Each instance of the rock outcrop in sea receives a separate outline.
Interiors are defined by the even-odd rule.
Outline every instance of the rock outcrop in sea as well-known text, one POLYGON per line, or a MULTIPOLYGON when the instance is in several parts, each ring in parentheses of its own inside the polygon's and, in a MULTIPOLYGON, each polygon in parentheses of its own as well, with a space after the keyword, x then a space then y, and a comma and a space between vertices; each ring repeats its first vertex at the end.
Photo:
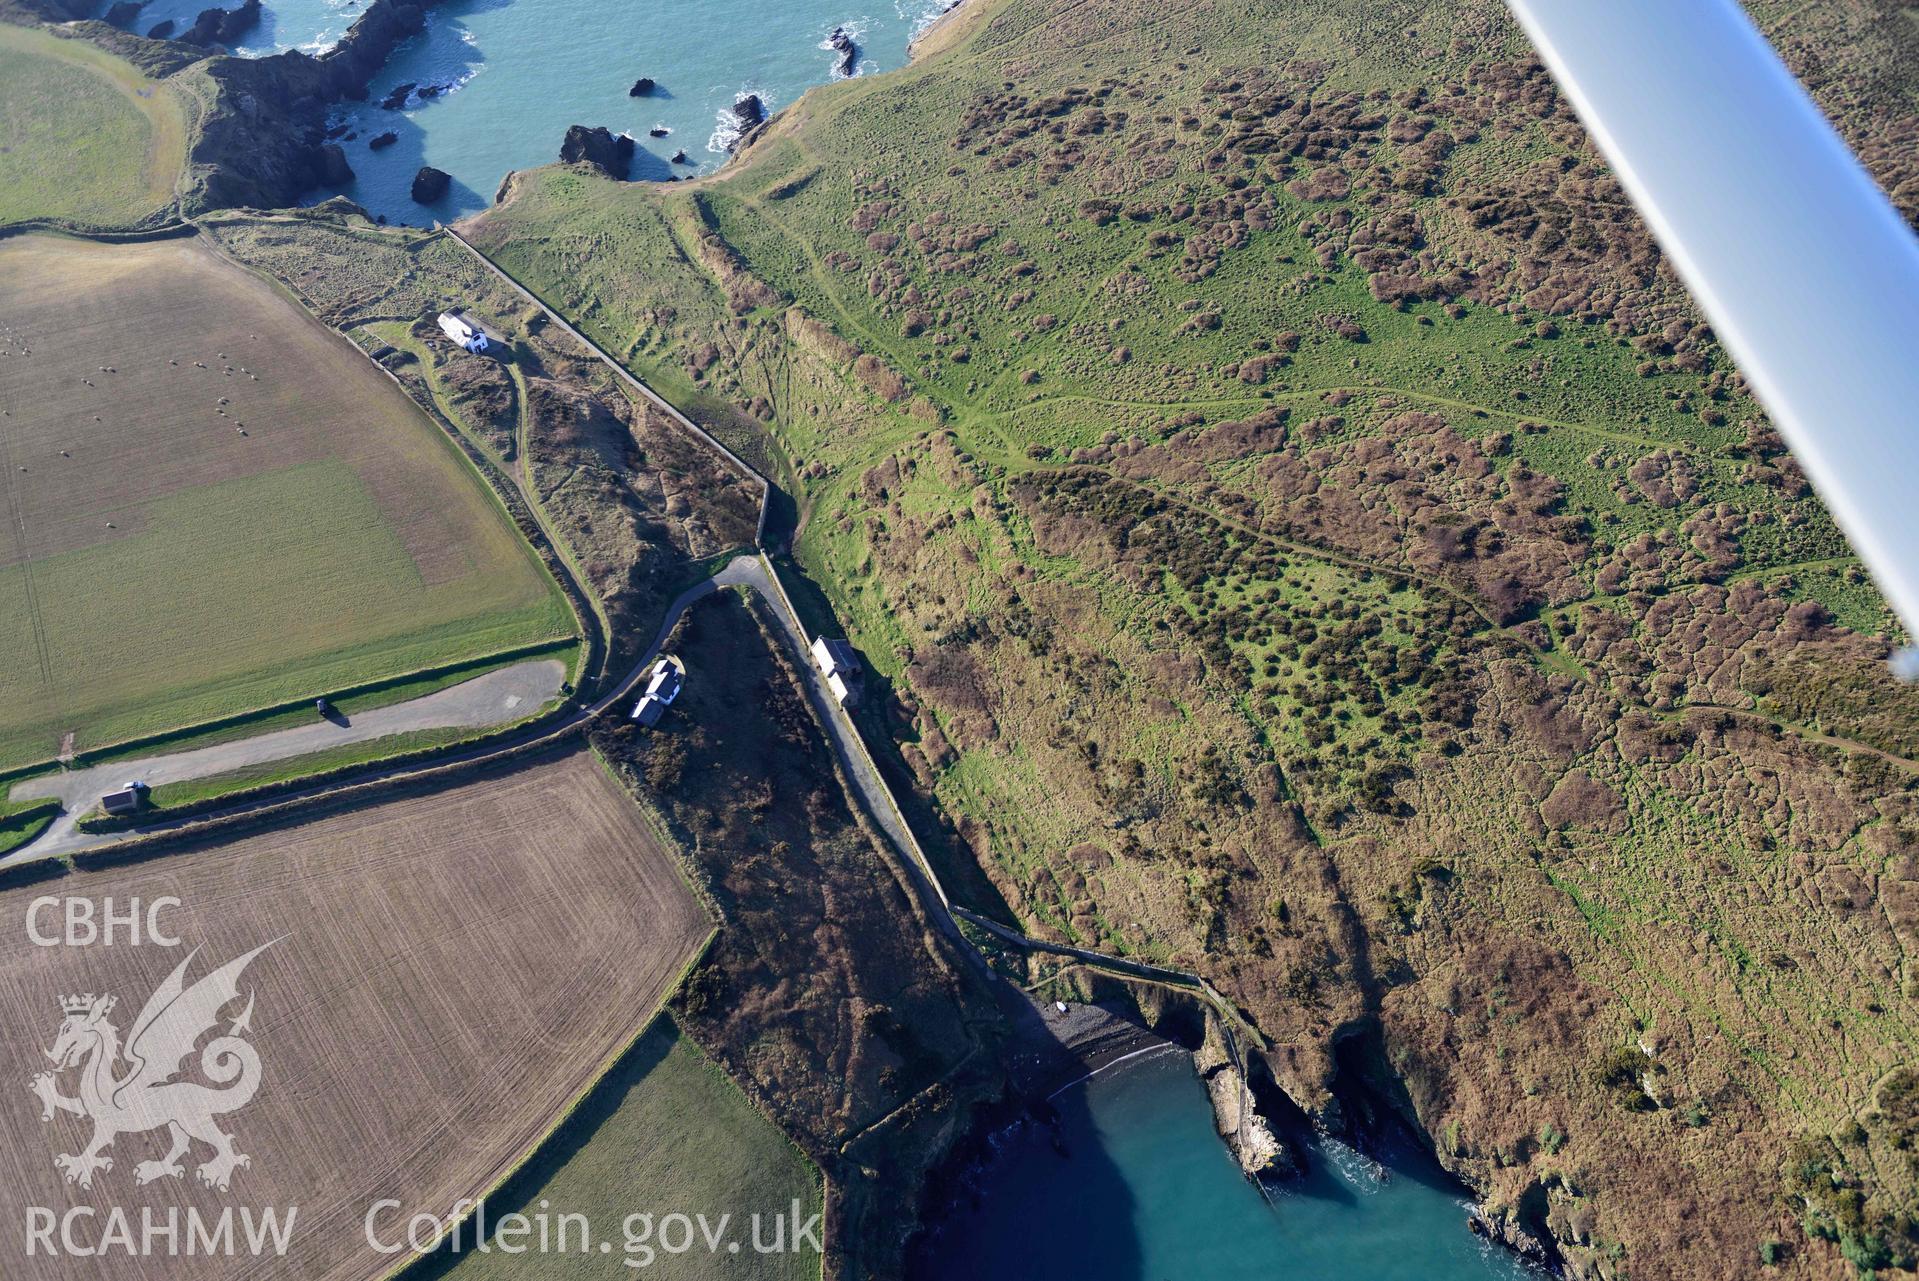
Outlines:
POLYGON ((858 59, 858 46, 842 27, 836 27, 828 40, 829 45, 840 55, 836 68, 837 74, 843 77, 851 77, 855 72, 858 59))
POLYGON ((1249 1085, 1217 1017, 1208 1013, 1204 1043, 1194 1054, 1195 1068, 1206 1086, 1215 1117, 1215 1126, 1243 1173, 1253 1180, 1288 1179, 1302 1172, 1297 1156, 1258 1111, 1249 1085))
POLYGON ((338 143, 329 142, 320 147, 323 184, 330 186, 343 186, 355 180, 355 174, 349 164, 343 147, 338 143))
POLYGON ((385 131, 369 139, 368 150, 381 150, 398 142, 398 134, 393 131, 385 131))
POLYGON ((211 207, 281 207, 295 204, 305 192, 327 183, 328 157, 322 152, 328 108, 342 100, 366 100, 369 84, 401 42, 425 29, 426 9, 439 0, 371 0, 338 44, 317 56, 295 49, 260 58, 206 58, 199 66, 211 90, 208 111, 189 160, 197 185, 184 202, 188 213, 211 207))
POLYGON ((629 90, 629 97, 643 97, 650 96, 656 88, 656 83, 652 78, 646 77, 638 78, 629 90))
POLYGON ((561 163, 584 163, 594 166, 610 177, 623 182, 629 175, 636 144, 630 136, 613 134, 606 128, 575 125, 568 128, 560 153, 561 163))
POLYGON ((766 114, 763 102, 757 94, 747 93, 737 98, 732 110, 742 132, 750 131, 765 121, 766 114))
POLYGON ((423 166, 416 172, 411 185, 411 198, 417 203, 430 204, 444 196, 450 187, 451 175, 431 166, 423 166))
POLYGON ((263 9, 261 0, 245 0, 239 7, 231 10, 211 8, 200 11, 192 27, 177 37, 180 42, 204 46, 230 46, 260 22, 263 9))

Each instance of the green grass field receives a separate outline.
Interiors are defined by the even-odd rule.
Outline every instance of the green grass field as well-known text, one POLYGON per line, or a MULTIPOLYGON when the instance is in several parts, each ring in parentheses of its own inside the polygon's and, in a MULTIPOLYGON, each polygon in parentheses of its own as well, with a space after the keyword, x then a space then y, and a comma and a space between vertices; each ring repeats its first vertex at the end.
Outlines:
POLYGON ((564 599, 478 476, 403 395, 372 366, 263 283, 187 242, 107 247, 29 237, 0 249, 0 304, 13 328, 0 338, 7 373, 4 499, 9 517, 0 547, 0 649, 16 658, 0 667, 0 769, 93 749, 571 634, 573 621, 564 599))
MULTIPOLYGON (((41 719, 38 737, 43 744, 56 724, 84 719, 99 742, 112 742, 207 720, 216 708, 272 705, 309 690, 349 684, 376 670, 404 671, 431 665, 455 654, 489 652, 564 629, 564 607, 509 578, 425 586, 397 536, 381 518, 363 483, 342 463, 327 460, 174 495, 153 504, 144 536, 60 554, 32 565, 33 591, 56 680, 72 692, 55 720, 41 719), (283 554, 229 555, 235 529, 250 530, 256 550, 283 554), (191 669, 169 689, 152 677, 190 655, 191 669), (297 670, 262 664, 262 655, 303 655, 297 670), (345 609, 309 609, 319 600, 344 604, 345 609)), ((0 676, 0 708, 38 704, 36 669, 11 664, 0 676)), ((32 614, 12 609, 0 623, 0 646, 19 656, 33 653, 32 614)), ((23 600, 25 568, 0 572, 0 599, 23 600)), ((33 756, 8 752, 9 765, 33 756)))
POLYGON ((43 800, 15 803, 0 799, 0 856, 4 856, 36 839, 53 821, 59 812, 57 802, 43 800))
POLYGON ((188 121, 181 101, 169 84, 146 77, 132 65, 80 40, 59 38, 44 31, 0 24, 0 225, 30 218, 58 218, 91 227, 119 227, 138 223, 171 205, 185 158, 188 121))
MULTIPOLYGON (((487 1202, 486 1218, 494 1226, 507 1214, 547 1215, 557 1234, 560 1215, 584 1215, 593 1232, 592 1248, 518 1257, 500 1252, 497 1235, 489 1251, 433 1256, 403 1275, 406 1281, 491 1281, 495 1278, 610 1278, 640 1275, 687 1279, 752 1277, 759 1281, 819 1277, 821 1257, 809 1250, 755 1253, 752 1216, 760 1215, 761 1242, 771 1245, 774 1215, 784 1217, 790 1235, 795 1200, 802 1223, 820 1210, 821 1188, 812 1167, 673 1023, 662 1015, 521 1172, 487 1202), (696 1227, 692 1249, 676 1254, 660 1249, 660 1221, 670 1214, 704 1215, 722 1244, 710 1252, 696 1227), (646 1236, 636 1215, 651 1215, 653 1234, 646 1236), (727 1237, 741 1244, 738 1253, 726 1249, 727 1237), (610 1241, 612 1250, 600 1253, 598 1241, 610 1241), (628 1229, 640 1241, 629 1248, 628 1229), (721 1215, 730 1216, 721 1237, 721 1215)), ((677 1246, 676 1227, 666 1229, 666 1242, 677 1246)), ((471 1245, 471 1226, 460 1243, 471 1245)))

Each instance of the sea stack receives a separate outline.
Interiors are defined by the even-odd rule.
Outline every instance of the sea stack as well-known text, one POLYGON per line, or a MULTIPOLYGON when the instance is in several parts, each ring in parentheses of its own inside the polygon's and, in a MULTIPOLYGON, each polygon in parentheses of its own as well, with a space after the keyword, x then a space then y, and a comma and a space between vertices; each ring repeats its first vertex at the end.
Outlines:
POLYGON ((682 149, 676 151, 671 158, 671 163, 675 164, 686 165, 692 163, 683 149, 682 149))
POLYGON ((851 77, 854 73, 858 58, 858 47, 852 38, 840 27, 836 27, 828 42, 832 48, 838 52, 837 74, 843 77, 851 77))
POLYGON ((763 102, 757 94, 749 93, 741 96, 737 99, 732 109, 742 131, 749 131, 765 121, 766 115, 763 102))
POLYGON ((411 198, 417 203, 430 204, 444 196, 450 187, 450 175, 432 166, 423 166, 416 172, 411 187, 411 198))
POLYGON ((232 45, 242 35, 257 25, 261 21, 263 10, 262 0, 246 0, 242 5, 224 14, 217 37, 221 44, 232 45))
POLYGON ((643 97, 650 96, 654 91, 656 83, 652 78, 642 77, 637 79, 629 90, 629 97, 643 97))
POLYGON ((181 41, 202 46, 231 45, 244 33, 259 22, 262 11, 261 0, 248 0, 239 7, 230 11, 218 8, 211 8, 201 11, 190 29, 177 38, 181 41))
POLYGON ((398 140, 398 134, 393 131, 385 131, 371 138, 368 143, 369 149, 376 151, 395 144, 398 140))

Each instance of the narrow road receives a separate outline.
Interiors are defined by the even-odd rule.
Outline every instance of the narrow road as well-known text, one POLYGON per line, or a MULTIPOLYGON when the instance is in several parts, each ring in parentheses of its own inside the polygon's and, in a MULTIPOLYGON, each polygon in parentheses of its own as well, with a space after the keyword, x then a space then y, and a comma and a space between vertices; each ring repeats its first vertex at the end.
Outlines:
POLYGON ((0 867, 34 858, 53 856, 109 842, 113 836, 81 832, 73 825, 104 793, 117 790, 133 779, 154 786, 206 777, 401 733, 442 728, 481 728, 522 719, 559 696, 567 669, 557 658, 516 663, 411 700, 361 712, 337 722, 315 718, 312 723, 181 752, 123 760, 29 779, 15 785, 11 801, 55 798, 65 810, 43 836, 0 862, 0 867))
MULTIPOLYGON (((0 861, 0 869, 128 839, 175 831, 301 801, 307 801, 371 783, 396 780, 452 766, 489 760, 540 743, 557 741, 629 697, 644 680, 667 635, 689 605, 715 589, 740 560, 758 564, 750 557, 741 557, 720 574, 687 588, 671 605, 656 639, 636 665, 603 697, 552 722, 468 748, 412 762, 369 766, 366 772, 298 790, 240 801, 226 808, 179 818, 164 819, 119 833, 97 835, 78 832, 72 824, 100 793, 135 778, 151 783, 159 780, 162 758, 124 761, 79 772, 96 776, 94 788, 68 801, 65 781, 77 775, 63 774, 16 784, 16 799, 55 794, 68 810, 43 835, 0 861), (44 784, 49 791, 28 791, 35 784, 44 784)), ((365 738, 439 725, 498 724, 521 717, 526 704, 488 721, 443 720, 408 724, 421 705, 487 679, 483 677, 422 698, 361 714, 354 725, 367 724, 385 712, 398 727, 365 734, 365 738)), ((315 726, 244 739, 202 751, 246 751, 281 734, 303 733, 315 726)), ((166 781, 204 776, 216 770, 166 776, 166 781)), ((283 759, 286 754, 267 748, 258 760, 283 759)), ((551 690, 556 693, 565 668, 555 660, 545 660, 560 670, 551 690)), ((336 735, 321 746, 346 740, 336 735)), ((239 765, 250 763, 242 754, 239 765)))
MULTIPOLYGON (((720 585, 749 587, 758 593, 771 610, 808 697, 827 732, 837 760, 870 817, 914 869, 937 901, 938 917, 950 916, 950 900, 850 717, 832 693, 823 674, 813 660, 803 626, 778 579, 764 556, 738 557, 713 580, 720 585)), ((957 927, 948 923, 957 938, 957 927)))

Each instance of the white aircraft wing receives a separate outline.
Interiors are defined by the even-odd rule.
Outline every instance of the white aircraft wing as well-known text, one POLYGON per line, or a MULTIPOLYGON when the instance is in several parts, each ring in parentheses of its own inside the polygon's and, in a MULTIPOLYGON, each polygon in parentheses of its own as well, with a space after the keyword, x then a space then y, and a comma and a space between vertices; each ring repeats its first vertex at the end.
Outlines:
POLYGON ((1912 637, 1919 640, 1919 258, 1919 241, 1734 0, 1507 0, 1517 17, 1814 485, 1912 637))

